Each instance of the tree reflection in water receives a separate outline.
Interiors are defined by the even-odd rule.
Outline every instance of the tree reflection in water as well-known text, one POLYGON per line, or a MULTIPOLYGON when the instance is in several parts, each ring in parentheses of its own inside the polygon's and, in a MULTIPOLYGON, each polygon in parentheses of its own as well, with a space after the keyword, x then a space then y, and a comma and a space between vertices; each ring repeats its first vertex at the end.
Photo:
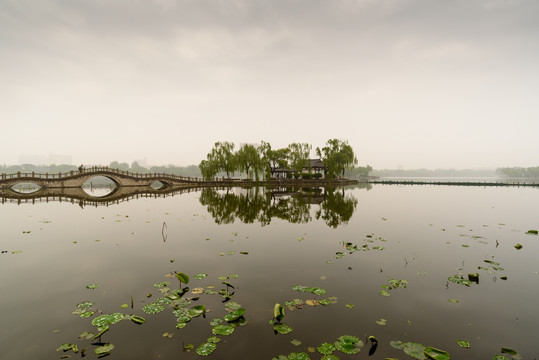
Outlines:
POLYGON ((223 190, 218 190, 214 188, 203 188, 200 198, 200 204, 205 205, 217 224, 227 224, 232 223, 237 219, 244 223, 252 223, 257 221, 263 226, 269 224, 274 217, 293 223, 307 223, 312 221, 311 206, 315 209, 314 215, 317 220, 321 219, 329 226, 335 228, 341 224, 345 224, 350 220, 357 205, 358 201, 353 195, 341 189, 314 187, 306 188, 260 188, 255 187, 247 189, 229 188, 223 190))

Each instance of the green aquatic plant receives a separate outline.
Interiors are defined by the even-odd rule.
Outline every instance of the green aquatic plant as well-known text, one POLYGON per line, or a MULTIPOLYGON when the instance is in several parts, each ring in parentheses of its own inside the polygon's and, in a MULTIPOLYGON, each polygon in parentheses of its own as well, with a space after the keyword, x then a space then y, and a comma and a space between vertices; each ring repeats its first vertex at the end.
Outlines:
POLYGON ((74 344, 70 343, 65 343, 57 347, 56 351, 61 351, 65 352, 71 350, 75 353, 78 353, 78 346, 74 344))
POLYGON ((217 347, 218 346, 214 343, 210 342, 206 342, 202 344, 196 349, 196 353, 199 355, 204 356, 210 355, 217 347))
POLYGON ((234 331, 234 327, 230 325, 218 325, 212 328, 212 333, 215 335, 222 335, 224 336, 232 334, 234 331))
POLYGON ((318 352, 319 352, 324 355, 330 355, 336 350, 336 346, 335 345, 331 343, 326 342, 317 347, 318 352))
POLYGON ((278 333, 281 334, 287 334, 293 331, 293 330, 289 325, 282 323, 278 323, 273 325, 273 330, 278 333))
POLYGON ((470 343, 468 341, 464 340, 457 340, 458 345, 461 347, 466 348, 470 348, 470 343))
POLYGON ((161 312, 165 309, 164 305, 159 304, 155 302, 154 303, 150 303, 145 305, 141 310, 147 314, 156 314, 161 312))
POLYGON ((527 234, 534 235, 539 235, 539 231, 537 230, 529 230, 525 233, 527 234))
POLYGON ((101 346, 97 347, 94 351, 96 355, 100 358, 105 356, 110 355, 110 351, 114 349, 114 345, 109 343, 108 343, 101 346))
POLYGON ((175 275, 180 282, 180 289, 182 283, 186 285, 189 283, 189 276, 186 274, 182 272, 178 273, 175 274, 177 275, 175 275))
POLYGON ((92 325, 96 326, 99 332, 100 331, 101 332, 108 329, 111 325, 115 324, 124 319, 125 315, 126 314, 120 313, 115 313, 111 314, 104 314, 93 319, 92 321, 92 325))
POLYGON ((360 350, 364 345, 362 341, 358 338, 354 336, 350 335, 344 335, 340 336, 334 344, 337 350, 347 354, 356 354, 360 352, 360 350))

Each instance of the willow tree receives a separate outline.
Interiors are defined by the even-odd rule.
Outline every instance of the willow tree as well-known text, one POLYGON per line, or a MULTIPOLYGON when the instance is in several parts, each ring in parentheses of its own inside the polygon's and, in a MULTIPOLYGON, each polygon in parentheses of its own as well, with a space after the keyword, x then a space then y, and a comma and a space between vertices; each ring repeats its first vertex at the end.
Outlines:
POLYGON ((310 144, 304 143, 293 143, 288 146, 289 151, 288 156, 290 168, 296 172, 301 173, 303 168, 307 166, 310 154, 312 147, 310 144))
POLYGON ((230 178, 230 174, 235 172, 237 169, 237 160, 234 152, 235 144, 231 142, 216 142, 210 154, 208 160, 214 162, 218 169, 226 173, 228 178, 230 178))
POLYGON ((249 178, 252 172, 254 174, 257 181, 259 180, 259 174, 264 171, 264 164, 261 159, 258 149, 255 145, 249 144, 243 144, 240 148, 235 155, 237 166, 237 170, 241 171, 246 173, 246 177, 249 178))
POLYGON ((332 179, 337 175, 340 174, 344 175, 345 169, 350 166, 356 165, 358 162, 353 150, 347 141, 343 141, 338 139, 331 139, 327 141, 326 146, 321 149, 317 147, 316 152, 317 155, 325 165, 325 174, 327 178, 332 179))

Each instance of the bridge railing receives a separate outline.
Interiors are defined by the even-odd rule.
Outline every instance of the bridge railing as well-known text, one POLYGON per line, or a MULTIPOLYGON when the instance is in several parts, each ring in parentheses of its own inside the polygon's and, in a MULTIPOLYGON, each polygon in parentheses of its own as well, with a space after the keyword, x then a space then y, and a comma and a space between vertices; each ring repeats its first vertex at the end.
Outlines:
POLYGON ((96 173, 96 175, 110 173, 141 179, 150 179, 157 178, 180 181, 195 182, 200 182, 204 181, 202 178, 162 173, 139 173, 126 171, 115 168, 94 166, 87 168, 83 168, 79 170, 74 170, 64 173, 45 173, 45 174, 33 172, 20 172, 9 174, 4 173, 0 174, 0 180, 19 179, 39 179, 52 180, 78 176, 91 173, 96 173))

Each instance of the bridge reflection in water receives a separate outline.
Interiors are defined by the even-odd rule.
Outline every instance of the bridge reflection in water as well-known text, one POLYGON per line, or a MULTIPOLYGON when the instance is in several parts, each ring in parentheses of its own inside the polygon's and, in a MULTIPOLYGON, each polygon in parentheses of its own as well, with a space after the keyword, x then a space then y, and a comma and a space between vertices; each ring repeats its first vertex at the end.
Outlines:
MULTIPOLYGON (((267 225, 274 219, 284 220, 291 223, 309 223, 314 218, 321 219, 329 226, 334 228, 349 221, 355 211, 358 201, 352 193, 342 188, 320 187, 305 187, 301 188, 281 187, 261 187, 241 188, 228 186, 224 187, 202 187, 198 186, 168 187, 157 189, 146 186, 141 187, 114 187, 111 192, 103 196, 93 196, 81 188, 44 188, 32 193, 19 193, 10 188, 0 189, 0 204, 37 204, 53 202, 59 202, 70 203, 81 207, 90 206, 94 207, 115 205, 134 200, 152 198, 163 198, 195 192, 200 192, 199 202, 206 207, 208 212, 218 224, 232 223, 237 220, 247 223, 259 222, 262 226, 267 225)), ((371 189, 371 184, 360 184, 352 188, 371 189)))
POLYGON ((119 204, 128 201, 141 198, 161 198, 188 193, 195 191, 200 191, 200 187, 191 186, 173 187, 168 187, 157 189, 148 186, 132 187, 114 187, 111 192, 103 196, 93 196, 80 187, 74 188, 43 188, 31 193, 22 193, 9 188, 0 189, 0 202, 3 204, 10 203, 19 204, 30 204, 54 202, 63 202, 76 204, 82 207, 87 206, 107 206, 119 204))

